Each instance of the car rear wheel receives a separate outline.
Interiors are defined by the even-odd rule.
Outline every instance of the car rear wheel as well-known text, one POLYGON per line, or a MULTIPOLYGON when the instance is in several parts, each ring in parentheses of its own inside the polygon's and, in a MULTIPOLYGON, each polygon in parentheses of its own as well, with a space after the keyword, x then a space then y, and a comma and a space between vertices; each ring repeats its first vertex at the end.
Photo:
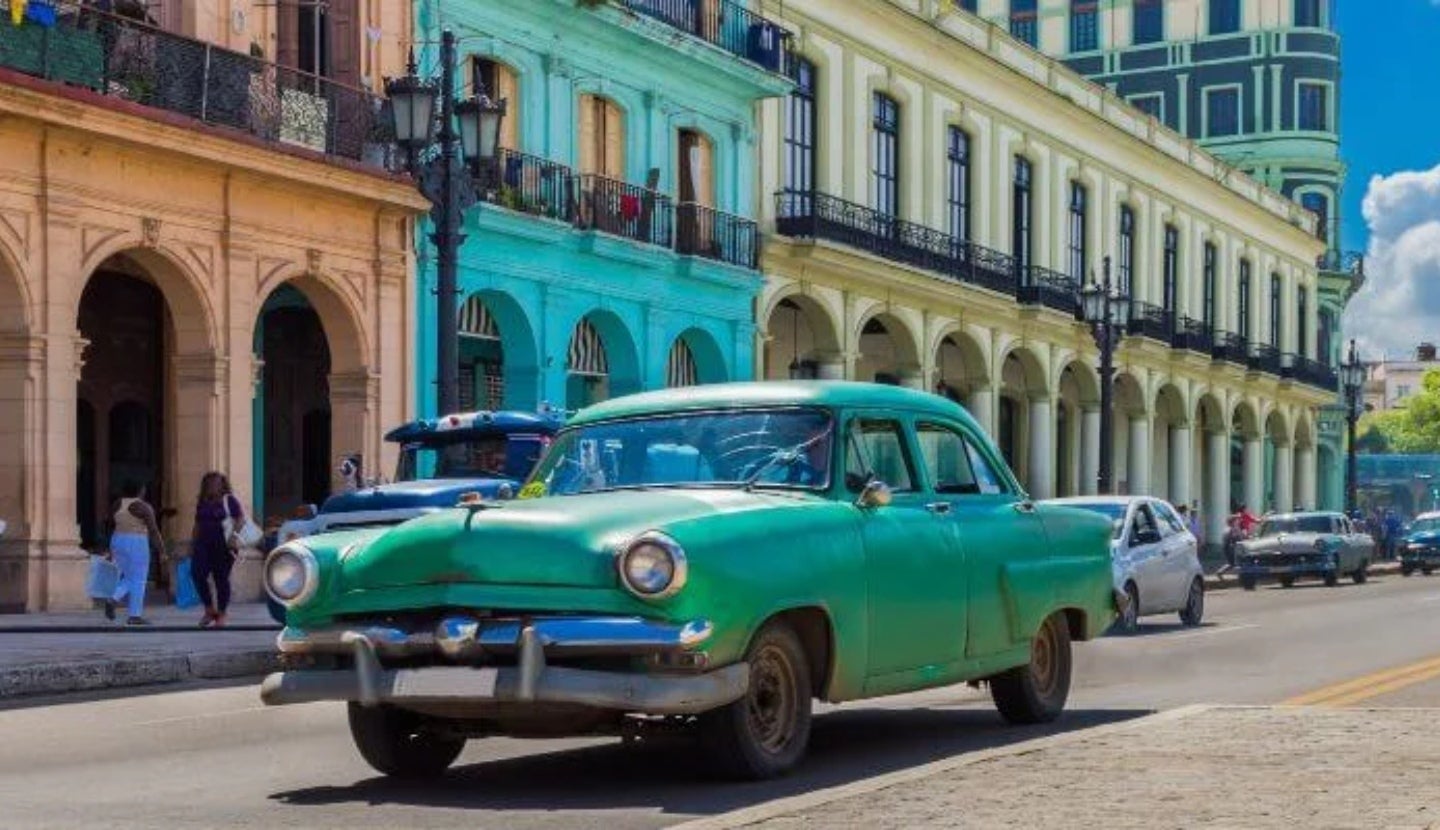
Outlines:
MULTIPOLYGON (((1401 572, 1402 576, 1407 577, 1411 576, 1415 572, 1416 568, 1414 565, 1402 564, 1401 567, 1401 572)), ((1431 569, 1424 569, 1424 574, 1429 575, 1431 569)))
POLYGON ((1329 571, 1324 574, 1324 584, 1328 587, 1334 587, 1338 585, 1339 575, 1337 571, 1329 571))
POLYGON ((1063 711, 1071 682, 1072 656, 1069 629, 1063 614, 1054 614, 1044 621, 1032 641, 1029 664, 1011 669, 990 679, 990 689, 993 701, 1002 717, 1011 724, 1030 724, 1045 723, 1055 720, 1063 711))
POLYGON ((353 702, 348 705, 349 723, 353 740, 362 757, 375 770, 387 776, 406 779, 427 779, 440 775, 453 763, 464 747, 465 739, 439 734, 426 728, 426 721, 421 715, 387 706, 365 707, 353 702))
POLYGON ((1199 626, 1203 619, 1205 597, 1203 578, 1196 576, 1191 584, 1185 607, 1179 613, 1179 618, 1184 625, 1192 627, 1199 626))
POLYGON ((1355 584, 1364 584, 1368 579, 1368 568, 1369 564, 1368 560, 1362 560, 1358 568, 1352 574, 1352 578, 1355 584))
POLYGON ((1279 578, 1280 585, 1284 588, 1289 588, 1293 587, 1296 578, 1289 576, 1279 578))
POLYGON ((1432 567, 1422 567, 1422 573, 1427 576, 1432 575, 1435 569, 1432 567))
POLYGON ((1256 590, 1257 584, 1257 580, 1255 576, 1251 575, 1241 575, 1240 580, 1242 589, 1246 591, 1252 591, 1256 590))
POLYGON ((747 653, 746 661, 750 669, 748 691, 740 699, 702 716, 700 724, 702 738, 711 759, 721 773, 729 777, 753 780, 772 778, 787 773, 797 765, 807 750, 812 718, 812 688, 808 661, 799 638, 789 625, 778 621, 767 624, 756 636, 747 653))

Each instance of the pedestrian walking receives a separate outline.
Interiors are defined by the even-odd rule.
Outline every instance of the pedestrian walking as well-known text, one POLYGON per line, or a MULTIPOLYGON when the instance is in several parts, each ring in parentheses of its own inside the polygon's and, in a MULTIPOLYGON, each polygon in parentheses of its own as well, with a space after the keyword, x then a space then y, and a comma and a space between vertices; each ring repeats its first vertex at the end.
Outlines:
POLYGON ((201 628, 224 627, 231 598, 230 575, 238 554, 238 544, 229 530, 244 523, 245 514, 240 502, 233 494, 226 476, 213 470, 202 477, 197 503, 192 541, 192 579, 206 611, 199 624, 201 628), (210 584, 213 579, 213 594, 210 584))
POLYGON ((1200 510, 1198 502, 1192 501, 1188 514, 1188 526, 1190 531, 1197 541, 1198 548, 1203 551, 1205 547, 1203 529, 1203 525, 1200 515, 1200 510))
POLYGON ((1385 559, 1391 559, 1395 557, 1396 549, 1402 528, 1402 522, 1398 513, 1394 509, 1386 510, 1384 523, 1385 537, 1385 559))
POLYGON ((149 625, 143 614, 152 550, 163 550, 163 544, 153 508, 144 501, 145 487, 137 482, 126 482, 121 489, 121 497, 116 503, 112 514, 113 530, 110 540, 110 552, 120 575, 113 595, 104 603, 104 612, 107 619, 115 619, 117 603, 126 602, 126 625, 135 626, 149 625))

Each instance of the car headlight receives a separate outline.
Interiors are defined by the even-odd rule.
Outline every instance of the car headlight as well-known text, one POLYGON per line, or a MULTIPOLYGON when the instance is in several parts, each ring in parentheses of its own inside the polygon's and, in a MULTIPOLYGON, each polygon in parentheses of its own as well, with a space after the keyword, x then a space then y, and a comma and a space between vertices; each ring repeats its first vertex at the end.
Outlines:
POLYGON ((688 574, 688 564, 681 546, 665 534, 652 531, 643 534, 623 546, 616 559, 620 580, 631 593, 643 599, 658 600, 673 596, 684 587, 688 574))
POLYGON ((314 555, 307 549, 299 545, 287 544, 276 549, 267 557, 264 570, 264 583, 267 593, 278 602, 288 608, 300 605, 312 597, 318 587, 319 571, 314 555))

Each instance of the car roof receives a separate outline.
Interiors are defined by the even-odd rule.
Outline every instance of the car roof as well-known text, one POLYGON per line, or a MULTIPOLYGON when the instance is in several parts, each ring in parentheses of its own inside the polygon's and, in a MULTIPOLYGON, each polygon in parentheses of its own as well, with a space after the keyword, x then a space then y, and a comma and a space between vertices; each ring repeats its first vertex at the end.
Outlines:
POLYGON ((385 440, 391 442, 406 442, 443 434, 495 435, 517 433, 554 434, 563 424, 558 414, 515 411, 476 411, 445 416, 440 418, 416 420, 396 428, 386 434, 385 440))
POLYGON ((1416 516, 1412 521, 1417 521, 1427 519, 1440 519, 1440 511, 1432 511, 1430 512, 1422 513, 1416 516))
POLYGON ((570 420, 569 425, 669 412, 796 406, 812 406, 830 408, 867 408, 900 410, 930 414, 964 422, 978 430, 978 425, 964 408, 944 397, 923 391, 884 384, 844 381, 761 381, 702 385, 646 392, 613 399, 582 410, 570 420))

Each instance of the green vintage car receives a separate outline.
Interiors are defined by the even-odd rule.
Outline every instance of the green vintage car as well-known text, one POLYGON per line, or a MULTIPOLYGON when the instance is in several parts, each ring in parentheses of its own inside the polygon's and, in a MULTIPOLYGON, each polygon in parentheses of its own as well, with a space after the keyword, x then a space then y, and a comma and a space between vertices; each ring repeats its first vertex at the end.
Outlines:
POLYGON ((1111 576, 1109 521, 1090 512, 1031 503, 984 433, 962 408, 938 396, 892 387, 839 381, 713 385, 630 396, 583 410, 557 437, 516 501, 497 503, 466 497, 457 508, 390 528, 305 538, 278 548, 265 562, 266 589, 289 610, 278 644, 289 665, 263 682, 262 699, 269 704, 346 701, 353 738, 365 760, 384 774, 413 777, 438 774, 454 761, 467 739, 493 735, 545 736, 612 734, 656 726, 693 728, 724 772, 759 779, 788 771, 806 752, 813 700, 846 701, 971 681, 985 681, 1002 716, 1014 723, 1048 722, 1062 711, 1071 681, 1071 642, 1101 635, 1117 615, 1111 576))

